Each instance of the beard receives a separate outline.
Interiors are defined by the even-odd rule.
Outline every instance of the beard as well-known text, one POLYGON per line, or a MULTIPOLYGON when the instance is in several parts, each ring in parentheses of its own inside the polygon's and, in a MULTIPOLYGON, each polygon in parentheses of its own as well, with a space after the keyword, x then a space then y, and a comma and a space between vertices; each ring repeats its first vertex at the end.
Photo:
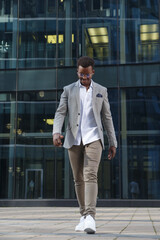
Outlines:
POLYGON ((91 80, 92 79, 88 78, 84 80, 83 78, 80 78, 80 83, 84 86, 89 86, 91 84, 91 80))

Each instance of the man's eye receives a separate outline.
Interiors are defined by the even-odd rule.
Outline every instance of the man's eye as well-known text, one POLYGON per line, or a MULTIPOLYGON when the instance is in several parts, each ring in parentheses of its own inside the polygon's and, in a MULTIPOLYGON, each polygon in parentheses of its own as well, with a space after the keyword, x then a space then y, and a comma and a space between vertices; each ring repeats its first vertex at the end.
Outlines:
POLYGON ((83 77, 85 76, 88 77, 90 76, 90 74, 86 74, 80 73, 80 76, 83 77))

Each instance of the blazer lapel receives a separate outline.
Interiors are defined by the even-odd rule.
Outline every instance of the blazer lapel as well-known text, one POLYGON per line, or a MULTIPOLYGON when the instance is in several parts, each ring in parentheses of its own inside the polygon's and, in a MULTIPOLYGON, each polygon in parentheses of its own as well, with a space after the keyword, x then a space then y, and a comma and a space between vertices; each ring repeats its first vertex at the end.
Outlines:
POLYGON ((75 92, 74 90, 75 96, 75 101, 77 105, 78 108, 77 109, 78 113, 80 110, 80 91, 79 86, 79 82, 78 80, 75 84, 75 92))
POLYGON ((99 92, 99 90, 95 84, 93 80, 92 79, 93 87, 93 93, 92 98, 93 102, 92 100, 93 111, 96 118, 96 113, 98 108, 100 107, 98 106, 97 105, 97 97, 96 96, 99 92))
POLYGON ((97 98, 98 97, 96 97, 100 90, 99 90, 93 80, 92 79, 93 89, 93 97, 92 95, 93 103, 94 104, 96 105, 97 101, 96 102, 97 98))

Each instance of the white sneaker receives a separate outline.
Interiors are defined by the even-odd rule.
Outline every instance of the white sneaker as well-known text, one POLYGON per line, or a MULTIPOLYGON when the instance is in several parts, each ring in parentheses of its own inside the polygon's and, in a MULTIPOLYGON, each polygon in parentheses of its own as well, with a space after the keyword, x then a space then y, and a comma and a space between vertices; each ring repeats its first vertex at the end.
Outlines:
POLYGON ((85 218, 84 225, 84 231, 89 234, 94 234, 96 231, 96 226, 95 221, 91 215, 89 215, 85 218))
POLYGON ((83 215, 80 219, 80 220, 79 224, 75 227, 75 231, 78 232, 84 231, 84 221, 85 219, 83 215))

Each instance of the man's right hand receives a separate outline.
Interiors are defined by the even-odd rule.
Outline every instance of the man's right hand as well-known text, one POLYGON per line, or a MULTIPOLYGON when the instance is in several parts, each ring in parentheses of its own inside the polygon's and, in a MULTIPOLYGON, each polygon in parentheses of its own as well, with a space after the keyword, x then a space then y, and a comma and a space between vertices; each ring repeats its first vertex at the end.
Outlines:
POLYGON ((62 141, 60 140, 64 138, 64 136, 58 133, 55 133, 53 136, 53 144, 58 147, 62 146, 62 141))

